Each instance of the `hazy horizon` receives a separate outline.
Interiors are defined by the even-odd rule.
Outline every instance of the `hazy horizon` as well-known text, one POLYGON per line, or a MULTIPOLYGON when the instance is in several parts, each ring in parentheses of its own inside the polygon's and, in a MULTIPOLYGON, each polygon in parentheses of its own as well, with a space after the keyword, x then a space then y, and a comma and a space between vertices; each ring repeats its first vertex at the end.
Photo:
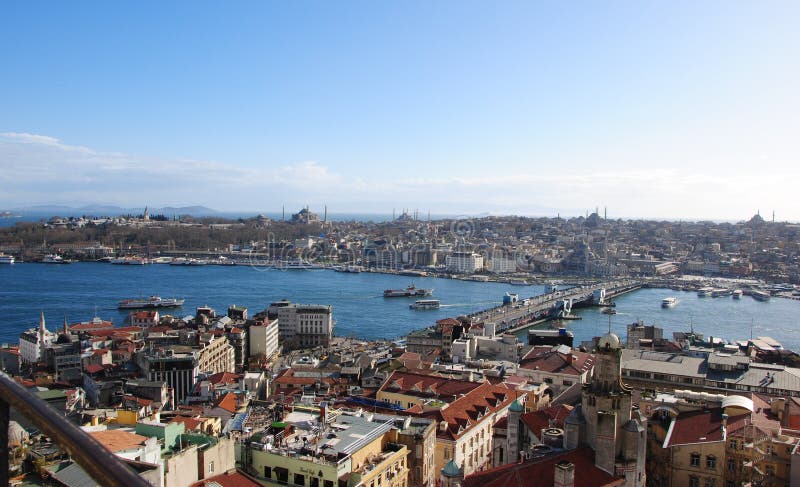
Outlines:
POLYGON ((498 5, 470 2, 343 3, 160 3, 16 5, 0 19, 0 40, 8 47, 0 90, 0 208, 50 204, 78 206, 100 203, 139 208, 151 200, 167 206, 203 205, 224 212, 284 206, 291 213, 304 206, 343 213, 390 214, 403 208, 448 215, 503 214, 576 216, 606 206, 610 218, 735 221, 747 220, 759 210, 766 220, 800 221, 794 189, 800 186, 796 157, 800 150, 800 93, 795 87, 800 70, 800 41, 795 31, 800 3, 726 1, 551 4, 513 1, 498 5))

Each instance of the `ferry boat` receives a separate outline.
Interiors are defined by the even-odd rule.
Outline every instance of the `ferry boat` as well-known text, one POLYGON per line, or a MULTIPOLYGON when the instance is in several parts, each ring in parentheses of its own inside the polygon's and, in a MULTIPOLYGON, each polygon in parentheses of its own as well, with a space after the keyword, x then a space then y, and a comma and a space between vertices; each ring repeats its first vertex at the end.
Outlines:
POLYGON ((166 298, 162 298, 158 296, 150 296, 149 298, 143 299, 129 299, 118 302, 118 309, 135 309, 158 308, 168 308, 181 307, 185 301, 184 299, 166 298))
POLYGON ((721 288, 716 288, 711 291, 711 296, 714 297, 719 297, 726 296, 731 294, 731 292, 729 289, 721 288))
POLYGON ((617 314, 617 312, 614 308, 610 307, 605 307, 601 312, 602 314, 613 315, 617 314))
POLYGON ((71 263, 71 261, 63 258, 59 255, 55 254, 47 254, 41 262, 47 264, 67 264, 71 263))
POLYGON ((770 297, 770 294, 766 292, 762 291, 752 290, 751 295, 755 300, 766 302, 764 301, 769 301, 770 297))
POLYGON ((661 304, 662 308, 671 308, 675 306, 678 302, 677 298, 673 297, 668 297, 663 299, 662 298, 661 304))
POLYGON ((713 289, 712 287, 703 287, 697 290, 697 296, 700 297, 707 297, 711 296, 713 289))
POLYGON ((144 265, 148 263, 148 261, 141 257, 122 257, 120 258, 115 258, 110 261, 111 264, 120 265, 144 265))
POLYGON ((0 264, 14 264, 15 260, 15 258, 14 257, 10 255, 0 254, 0 264))
POLYGON ((508 282, 512 285, 525 286, 529 285, 529 281, 522 279, 512 279, 508 282))
POLYGON ((742 298, 743 292, 741 289, 737 289, 732 292, 732 298, 738 300, 742 298))
POLYGON ((430 310, 439 309, 440 305, 440 301, 435 299, 428 300, 418 300, 408 306, 410 309, 419 310, 430 310))
POLYGON ((383 296, 386 297, 406 297, 425 296, 429 296, 433 294, 433 289, 429 289, 417 288, 412 284, 404 289, 388 289, 384 291, 383 296))

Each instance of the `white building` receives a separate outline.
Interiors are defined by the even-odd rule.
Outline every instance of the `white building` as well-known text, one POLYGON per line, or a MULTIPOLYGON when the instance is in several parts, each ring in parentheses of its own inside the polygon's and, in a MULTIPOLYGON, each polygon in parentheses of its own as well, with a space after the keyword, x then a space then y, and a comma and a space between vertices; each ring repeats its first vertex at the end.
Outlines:
POLYGON ((332 307, 328 305, 303 305, 291 303, 287 299, 270 304, 268 315, 270 320, 277 318, 278 322, 280 341, 290 347, 300 347, 329 346, 333 330, 332 307))
POLYGON ((448 271, 455 273, 472 273, 483 269, 484 263, 483 255, 472 252, 453 252, 452 254, 446 257, 446 266, 448 271))
POLYGON ((487 264, 487 268, 490 272, 499 274, 506 273, 512 273, 516 272, 517 268, 517 264, 515 259, 511 257, 493 257, 488 260, 487 264))
POLYGON ((279 320, 266 318, 263 322, 256 323, 250 326, 248 330, 249 342, 249 355, 252 357, 262 355, 269 359, 278 351, 279 339, 279 320))
POLYGON ((22 362, 27 364, 39 362, 44 359, 44 351, 55 339, 54 334, 46 329, 45 324, 45 320, 43 311, 40 316, 39 328, 32 328, 24 332, 20 335, 19 346, 20 354, 22 362))

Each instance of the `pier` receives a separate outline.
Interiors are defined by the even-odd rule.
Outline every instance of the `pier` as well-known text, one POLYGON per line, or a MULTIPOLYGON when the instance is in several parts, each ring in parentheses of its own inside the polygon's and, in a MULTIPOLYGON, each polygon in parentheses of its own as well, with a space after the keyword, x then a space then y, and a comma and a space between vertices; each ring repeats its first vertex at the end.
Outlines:
POLYGON ((614 298, 641 288, 644 283, 636 280, 627 279, 604 282, 589 286, 579 286, 518 300, 517 302, 505 304, 467 315, 471 321, 482 323, 491 322, 497 325, 496 332, 514 332, 536 323, 558 318, 565 314, 569 314, 572 309, 595 306, 610 306, 614 298))

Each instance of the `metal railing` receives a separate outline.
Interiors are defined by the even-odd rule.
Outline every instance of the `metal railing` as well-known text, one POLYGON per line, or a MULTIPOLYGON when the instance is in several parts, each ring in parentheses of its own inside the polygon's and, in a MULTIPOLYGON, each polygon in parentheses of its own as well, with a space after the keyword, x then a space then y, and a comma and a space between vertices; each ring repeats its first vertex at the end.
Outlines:
POLYGON ((9 475, 8 429, 9 423, 9 408, 13 407, 28 419, 57 445, 67 453, 99 484, 110 487, 149 486, 150 484, 140 477, 119 458, 92 437, 76 426, 69 422, 45 402, 29 392, 4 373, 0 373, 0 485, 8 485, 9 475))

